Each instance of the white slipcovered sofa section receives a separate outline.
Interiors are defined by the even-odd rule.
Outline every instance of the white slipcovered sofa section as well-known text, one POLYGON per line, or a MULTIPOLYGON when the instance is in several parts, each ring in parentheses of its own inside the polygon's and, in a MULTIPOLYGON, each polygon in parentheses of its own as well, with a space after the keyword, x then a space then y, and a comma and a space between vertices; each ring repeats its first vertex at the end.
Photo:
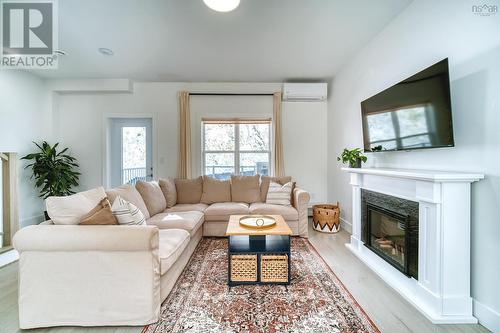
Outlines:
POLYGON ((166 298, 200 240, 202 236, 201 228, 191 236, 186 230, 176 229, 161 230, 153 226, 72 226, 52 225, 47 224, 23 228, 15 235, 15 247, 20 253, 19 268, 20 272, 19 289, 19 312, 20 328, 25 329, 38 327, 59 326, 91 326, 142 325, 155 322, 159 319, 160 304, 166 298))
MULTIPOLYGON (((191 204, 176 202, 168 207, 166 198, 173 193, 162 192, 157 182, 137 184, 138 189, 142 186, 141 193, 133 186, 128 185, 106 191, 101 188, 77 194, 69 200, 74 206, 75 197, 97 193, 102 193, 94 199, 95 204, 105 196, 112 202, 118 195, 132 203, 144 213, 147 225, 135 226, 103 225, 55 225, 50 221, 21 229, 14 237, 14 246, 19 252, 19 322, 22 329, 56 326, 88 326, 143 325, 156 322, 159 318, 160 306, 170 292, 203 235, 210 236, 224 236, 230 214, 282 214, 295 235, 307 237, 307 205, 310 197, 307 192, 296 188, 293 193, 293 206, 270 205, 263 202, 217 202, 210 204, 195 202, 191 204)), ((63 217, 71 211, 62 206, 63 217)), ((57 205, 63 199, 57 198, 57 205)), ((89 203, 87 211, 93 207, 89 203)), ((79 219, 72 219, 73 223, 79 219)))

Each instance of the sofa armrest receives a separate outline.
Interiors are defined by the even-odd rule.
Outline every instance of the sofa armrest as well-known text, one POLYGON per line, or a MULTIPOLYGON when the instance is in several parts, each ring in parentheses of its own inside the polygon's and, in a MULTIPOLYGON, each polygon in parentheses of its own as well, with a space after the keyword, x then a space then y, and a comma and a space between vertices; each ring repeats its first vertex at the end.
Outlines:
POLYGON ((306 191, 299 188, 295 188, 293 192, 293 199, 294 207, 298 210, 299 224, 299 234, 301 237, 308 238, 308 204, 310 200, 310 194, 306 191))
POLYGON ((158 228, 151 226, 91 226, 69 225, 37 225, 23 228, 15 234, 13 240, 14 248, 21 253, 25 251, 62 251, 66 252, 77 251, 146 251, 157 250, 159 246, 159 233, 158 228))

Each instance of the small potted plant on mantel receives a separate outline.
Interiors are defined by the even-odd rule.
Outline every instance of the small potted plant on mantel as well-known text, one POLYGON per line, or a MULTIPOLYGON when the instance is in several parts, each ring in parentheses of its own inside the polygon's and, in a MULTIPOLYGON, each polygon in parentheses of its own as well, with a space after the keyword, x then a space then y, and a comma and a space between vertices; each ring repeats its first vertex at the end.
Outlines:
POLYGON ((367 157, 363 154, 360 148, 355 148, 350 150, 346 148, 345 148, 341 154, 341 155, 337 157, 337 161, 342 161, 343 164, 349 163, 349 167, 354 168, 361 168, 361 164, 366 162, 367 161, 367 157))
MULTIPOLYGON (((75 193, 72 188, 78 186, 78 181, 81 174, 76 170, 79 166, 75 158, 67 154, 68 147, 57 152, 58 142, 53 146, 44 141, 40 144, 34 143, 39 151, 27 155, 21 158, 23 160, 28 160, 32 162, 24 167, 33 169, 31 178, 35 180, 35 186, 40 191, 39 196, 44 199, 50 196, 67 196, 75 193)), ((45 218, 50 219, 45 210, 45 218)))

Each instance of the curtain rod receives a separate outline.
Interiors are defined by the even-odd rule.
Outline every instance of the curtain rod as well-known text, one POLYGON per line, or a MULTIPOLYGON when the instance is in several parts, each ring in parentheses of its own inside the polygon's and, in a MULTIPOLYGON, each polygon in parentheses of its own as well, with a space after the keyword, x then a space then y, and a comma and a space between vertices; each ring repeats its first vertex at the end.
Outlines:
POLYGON ((190 96, 272 96, 275 94, 271 93, 189 93, 190 96))

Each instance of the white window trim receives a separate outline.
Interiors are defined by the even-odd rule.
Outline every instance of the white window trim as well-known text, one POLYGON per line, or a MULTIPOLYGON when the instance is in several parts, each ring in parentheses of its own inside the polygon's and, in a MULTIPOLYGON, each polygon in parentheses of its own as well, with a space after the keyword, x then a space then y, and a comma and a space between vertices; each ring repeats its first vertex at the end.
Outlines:
MULTIPOLYGON (((240 153, 267 153, 268 155, 269 175, 271 175, 272 159, 272 124, 270 120, 265 120, 268 126, 269 146, 269 150, 240 150, 239 126, 240 124, 237 120, 232 122, 233 119, 228 120, 220 119, 221 124, 226 122, 226 124, 231 123, 234 125, 235 137, 235 145, 234 150, 205 150, 205 124, 214 124, 214 121, 202 121, 201 136, 201 160, 202 170, 201 174, 204 175, 206 174, 206 162, 205 155, 211 153, 230 153, 234 154, 234 175, 240 175, 240 153)), ((247 121, 246 121, 246 123, 252 123, 247 121)))

